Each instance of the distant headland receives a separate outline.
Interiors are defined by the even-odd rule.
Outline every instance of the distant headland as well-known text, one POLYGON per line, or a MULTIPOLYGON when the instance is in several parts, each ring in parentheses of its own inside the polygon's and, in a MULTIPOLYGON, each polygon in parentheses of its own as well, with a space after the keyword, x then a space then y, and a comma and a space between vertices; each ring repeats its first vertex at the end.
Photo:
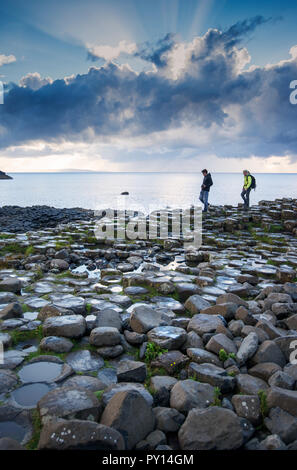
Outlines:
POLYGON ((0 179, 13 179, 13 178, 5 173, 6 172, 0 171, 0 179))

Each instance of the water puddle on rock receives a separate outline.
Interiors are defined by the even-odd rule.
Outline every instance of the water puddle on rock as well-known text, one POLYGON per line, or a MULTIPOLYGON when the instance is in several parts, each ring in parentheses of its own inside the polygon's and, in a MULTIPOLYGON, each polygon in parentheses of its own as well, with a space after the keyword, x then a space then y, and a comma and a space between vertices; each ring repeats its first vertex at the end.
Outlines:
POLYGON ((35 408, 37 403, 44 395, 50 391, 50 387, 43 383, 34 383, 32 384, 25 385, 13 391, 12 396, 16 403, 18 405, 25 408, 35 408))
POLYGON ((26 432, 24 428, 18 424, 12 421, 3 421, 5 422, 0 422, 0 438, 7 437, 11 438, 19 442, 21 442, 25 436, 26 432))
POLYGON ((58 364, 53 362, 40 361, 42 362, 38 362, 26 365, 20 369, 18 374, 20 378, 23 383, 46 382, 50 382, 55 380, 60 374, 62 370, 62 364, 58 364))

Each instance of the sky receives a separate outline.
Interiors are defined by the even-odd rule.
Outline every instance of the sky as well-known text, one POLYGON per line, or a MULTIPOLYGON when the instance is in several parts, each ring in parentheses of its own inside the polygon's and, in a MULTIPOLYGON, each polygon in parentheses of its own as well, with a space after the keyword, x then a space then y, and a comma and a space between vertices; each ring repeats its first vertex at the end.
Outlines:
POLYGON ((175 171, 198 172, 205 167, 214 172, 236 172, 248 169, 253 172, 297 172, 297 106, 290 97, 297 98, 297 84, 289 86, 297 79, 297 2, 290 0, 248 0, 111 0, 25 0, 0 1, 0 123, 0 169, 4 171, 57 171, 67 169, 79 169, 99 171, 175 171))

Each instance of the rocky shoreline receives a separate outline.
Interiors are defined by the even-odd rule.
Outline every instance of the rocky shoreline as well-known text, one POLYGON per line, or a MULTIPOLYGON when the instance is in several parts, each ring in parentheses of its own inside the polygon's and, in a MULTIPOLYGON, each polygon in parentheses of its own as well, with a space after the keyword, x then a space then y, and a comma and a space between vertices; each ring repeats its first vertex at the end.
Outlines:
POLYGON ((0 364, 0 449, 51 449, 234 450, 297 449, 297 353, 297 209, 297 199, 285 199, 272 202, 262 201, 248 212, 229 206, 212 207, 203 220, 203 244, 200 250, 185 251, 179 240, 98 240, 94 235, 94 212, 81 209, 57 209, 38 206, 31 208, 5 207, 0 210, 0 340, 4 347, 4 363, 0 364))
POLYGON ((57 226, 60 223, 66 223, 78 220, 89 220, 94 217, 94 211, 81 208, 58 208, 42 205, 37 205, 35 206, 26 207, 14 206, 4 206, 0 208, 0 231, 4 231, 16 233, 22 233, 28 231, 37 230, 43 228, 49 228, 57 226))
POLYGON ((6 172, 0 171, 0 179, 2 180, 9 179, 9 180, 13 179, 13 178, 5 173, 6 172))

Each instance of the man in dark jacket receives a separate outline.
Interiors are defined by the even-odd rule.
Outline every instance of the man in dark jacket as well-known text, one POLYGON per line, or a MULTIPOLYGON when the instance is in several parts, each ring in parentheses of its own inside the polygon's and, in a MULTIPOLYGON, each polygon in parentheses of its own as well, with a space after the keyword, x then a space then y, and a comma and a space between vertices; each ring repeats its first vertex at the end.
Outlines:
POLYGON ((210 187, 213 185, 211 174, 205 169, 201 171, 204 177, 203 182, 201 187, 200 198, 199 196, 200 201, 204 204, 204 207, 203 212, 207 212, 208 208, 208 199, 210 187))

